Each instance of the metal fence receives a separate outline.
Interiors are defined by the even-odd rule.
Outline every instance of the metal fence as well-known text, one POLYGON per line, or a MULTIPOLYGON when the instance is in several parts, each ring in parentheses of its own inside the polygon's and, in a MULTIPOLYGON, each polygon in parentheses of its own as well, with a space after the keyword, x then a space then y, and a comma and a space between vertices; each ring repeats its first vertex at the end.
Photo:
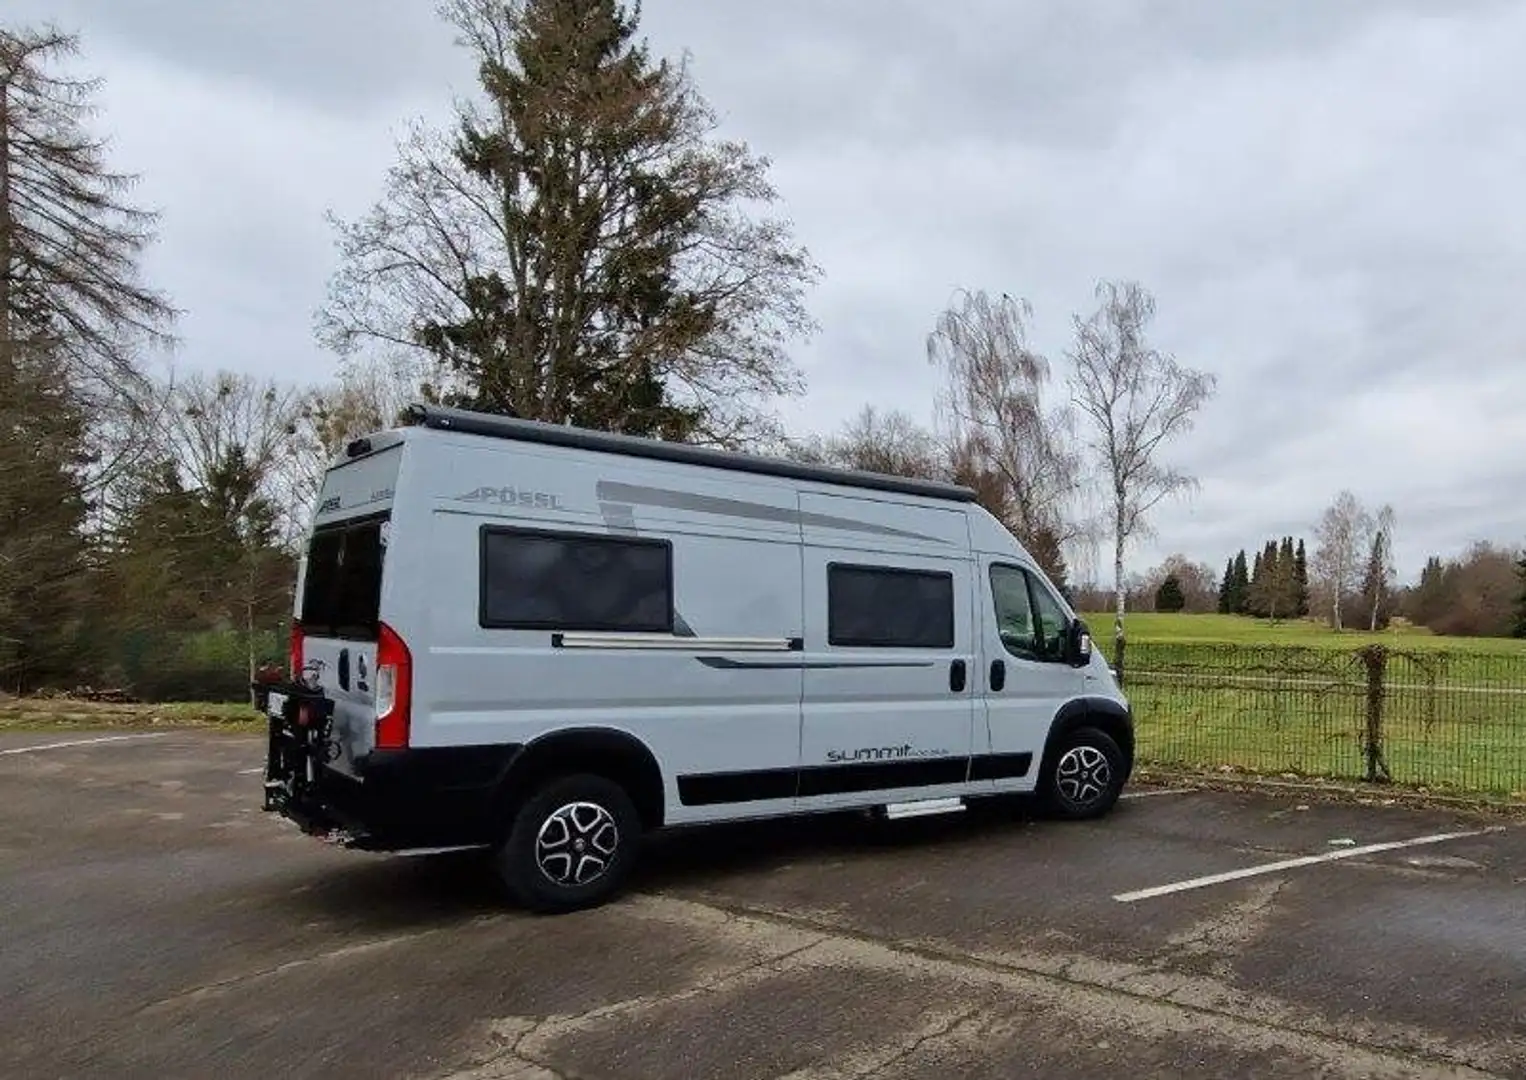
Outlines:
POLYGON ((1344 648, 1129 642, 1121 675, 1136 716, 1139 759, 1148 764, 1400 784, 1444 792, 1526 800, 1526 653, 1399 649, 1381 644, 1344 648))

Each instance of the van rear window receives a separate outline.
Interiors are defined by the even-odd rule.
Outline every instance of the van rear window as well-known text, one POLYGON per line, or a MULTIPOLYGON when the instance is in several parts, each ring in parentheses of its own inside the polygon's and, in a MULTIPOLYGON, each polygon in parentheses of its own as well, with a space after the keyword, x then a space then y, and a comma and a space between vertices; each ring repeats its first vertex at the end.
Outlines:
POLYGON ((671 633, 672 629, 672 551, 667 541, 574 534, 549 534, 488 527, 482 533, 482 587, 479 620, 483 628, 582 631, 671 633))
POLYGON ((385 547, 383 533, 386 518, 370 518, 363 521, 326 526, 316 530, 309 545, 300 616, 306 634, 317 637, 332 637, 356 640, 375 640, 378 633, 380 597, 385 547))

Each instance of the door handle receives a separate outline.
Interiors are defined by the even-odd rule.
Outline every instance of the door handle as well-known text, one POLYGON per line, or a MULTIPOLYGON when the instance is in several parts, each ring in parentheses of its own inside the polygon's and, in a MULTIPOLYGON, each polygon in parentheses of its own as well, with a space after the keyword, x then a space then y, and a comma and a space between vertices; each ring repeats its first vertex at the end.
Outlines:
POLYGON ((1006 674, 1005 662, 1001 659, 994 659, 990 665, 989 680, 990 689, 994 692, 999 692, 1004 689, 1006 674))
POLYGON ((957 659, 951 662, 949 686, 952 692, 957 693, 963 692, 966 686, 967 668, 965 659, 957 659))

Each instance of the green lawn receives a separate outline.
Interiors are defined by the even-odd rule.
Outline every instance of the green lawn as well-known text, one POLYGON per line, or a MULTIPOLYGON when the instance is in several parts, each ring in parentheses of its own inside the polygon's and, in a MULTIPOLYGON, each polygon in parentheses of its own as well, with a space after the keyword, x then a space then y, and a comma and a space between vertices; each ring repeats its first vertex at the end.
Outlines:
MULTIPOLYGON (((1161 765, 1351 779, 1365 777, 1370 672, 1360 652, 1373 641, 1389 647, 1378 685, 1383 759, 1394 782, 1440 790, 1526 799, 1526 641, 1446 638, 1410 628, 1381 634, 1335 633, 1312 623, 1281 623, 1218 615, 1142 614, 1126 616, 1125 690, 1136 712, 1140 760, 1161 765)), ((1112 654, 1109 616, 1087 616, 1102 648, 1112 654)))

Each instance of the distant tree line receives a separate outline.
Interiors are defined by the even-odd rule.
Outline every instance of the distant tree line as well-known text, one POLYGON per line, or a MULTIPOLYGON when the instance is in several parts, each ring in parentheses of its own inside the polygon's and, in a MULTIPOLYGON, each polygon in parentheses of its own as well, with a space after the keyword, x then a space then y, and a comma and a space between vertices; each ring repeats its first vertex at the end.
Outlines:
POLYGON ((1228 561, 1219 585, 1217 612, 1225 614, 1245 614, 1267 619, 1300 618, 1309 614, 1310 587, 1304 539, 1285 535, 1280 541, 1270 540, 1255 554, 1253 566, 1248 568, 1246 552, 1243 548, 1228 561))
MULTIPOLYGON (((1356 586, 1345 591, 1342 610, 1366 616, 1351 629, 1388 629, 1396 618, 1445 636, 1526 637, 1526 549, 1509 549, 1479 541, 1455 558, 1428 557, 1417 582, 1403 586, 1394 584, 1377 544, 1371 545, 1356 586)), ((1236 614, 1268 619, 1313 619, 1332 627, 1334 606, 1329 582, 1311 581, 1302 538, 1285 537, 1265 544, 1251 559, 1243 548, 1227 561, 1215 584, 1209 569, 1177 553, 1150 571, 1130 578, 1127 595, 1130 608, 1139 611, 1236 614)), ((1104 591, 1082 586, 1075 590, 1075 601, 1085 611, 1106 610, 1108 597, 1104 591)))

